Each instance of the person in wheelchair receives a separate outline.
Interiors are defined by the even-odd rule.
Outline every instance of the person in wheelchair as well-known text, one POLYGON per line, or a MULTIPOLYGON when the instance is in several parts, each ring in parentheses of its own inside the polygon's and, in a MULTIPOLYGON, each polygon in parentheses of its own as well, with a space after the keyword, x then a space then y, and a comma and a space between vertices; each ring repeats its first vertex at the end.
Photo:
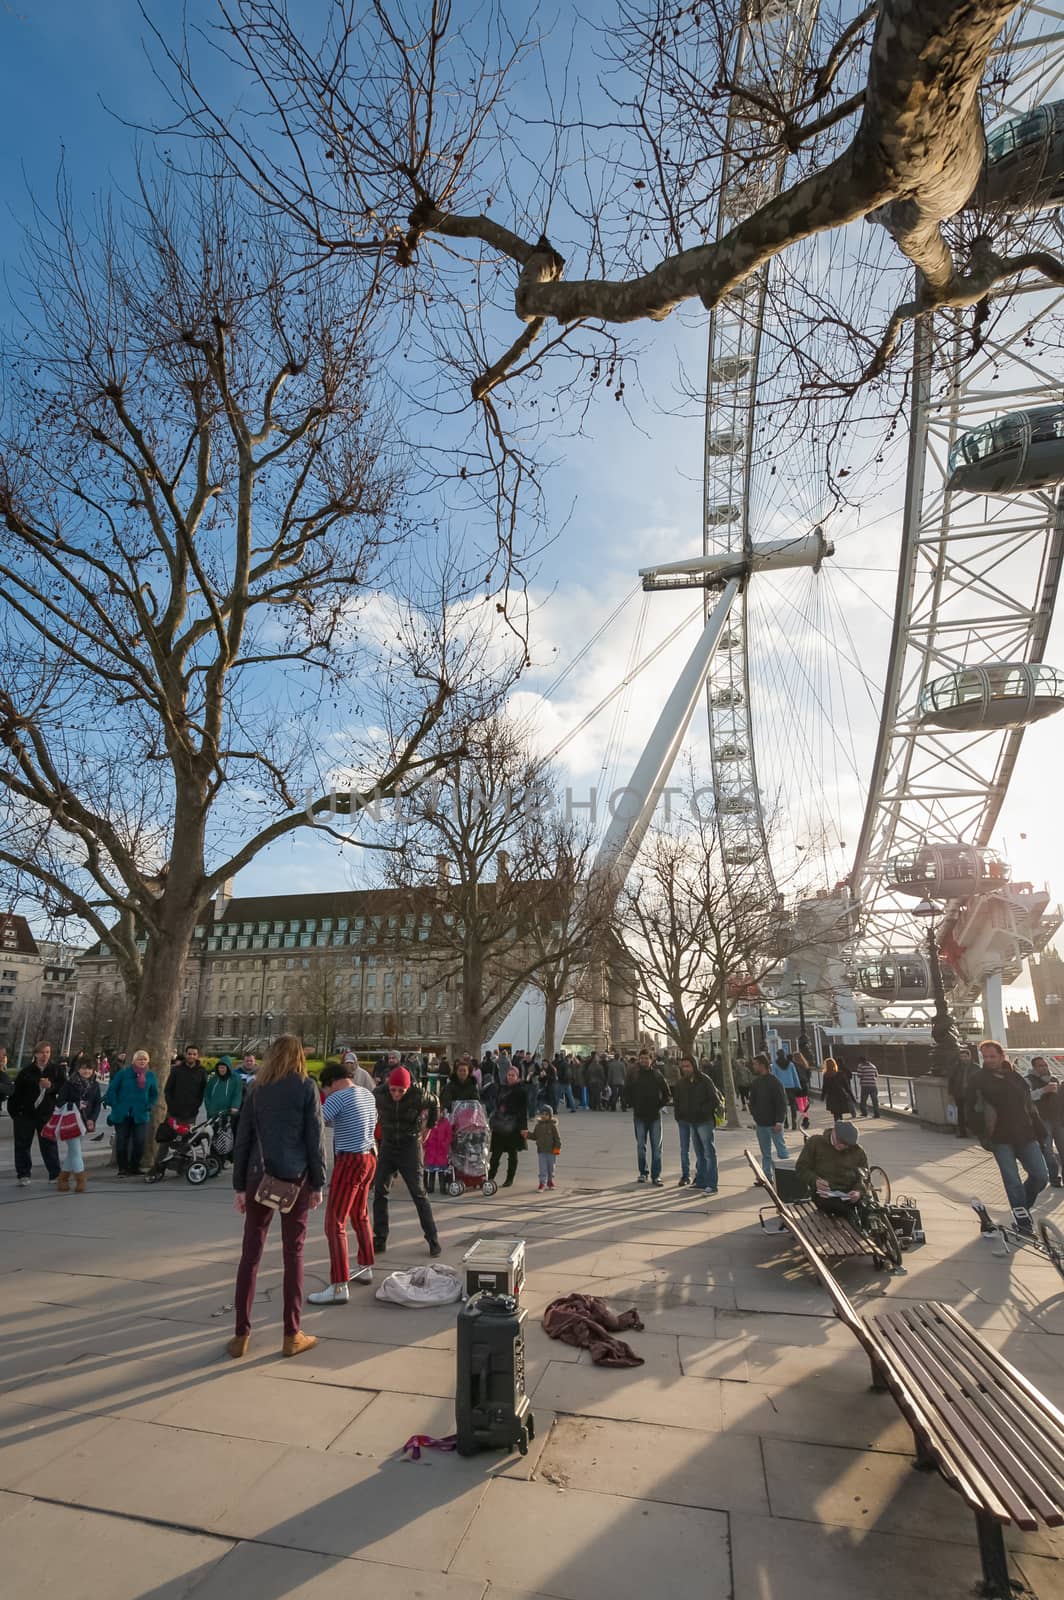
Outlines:
POLYGON ((796 1163, 796 1172, 803 1178, 816 1205, 825 1212, 854 1218, 857 1209, 865 1198, 864 1173, 868 1167, 868 1158, 859 1142, 858 1130, 854 1122, 837 1121, 828 1133, 812 1135, 806 1141, 796 1163))

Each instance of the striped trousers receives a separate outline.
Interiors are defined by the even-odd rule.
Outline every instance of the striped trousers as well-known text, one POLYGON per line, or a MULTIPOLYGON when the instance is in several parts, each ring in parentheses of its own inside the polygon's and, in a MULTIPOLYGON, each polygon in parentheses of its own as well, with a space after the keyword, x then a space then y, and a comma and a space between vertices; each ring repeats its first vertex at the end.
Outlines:
POLYGON ((360 1267, 372 1266, 374 1262, 373 1236, 368 1217, 368 1196, 376 1171, 376 1154, 372 1151, 363 1153, 341 1152, 336 1155, 328 1194, 324 1225, 330 1256, 331 1283, 348 1283, 349 1275, 349 1257, 346 1229, 349 1219, 358 1241, 358 1263, 360 1267))

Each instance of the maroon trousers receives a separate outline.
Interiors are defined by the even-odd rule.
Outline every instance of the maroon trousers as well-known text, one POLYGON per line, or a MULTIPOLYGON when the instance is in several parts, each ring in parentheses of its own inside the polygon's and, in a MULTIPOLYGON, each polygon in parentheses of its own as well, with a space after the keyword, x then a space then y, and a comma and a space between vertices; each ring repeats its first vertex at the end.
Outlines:
MULTIPOLYGON (((258 1271, 268 1231, 276 1213, 273 1208, 261 1205, 247 1192, 242 1252, 237 1275, 234 1302, 236 1335, 245 1336, 251 1332, 251 1314, 258 1271)), ((305 1183, 299 1199, 290 1213, 280 1214, 283 1261, 283 1315, 285 1336, 299 1332, 303 1297, 303 1247, 307 1228, 310 1193, 305 1183)))
POLYGON ((360 1267, 372 1267, 374 1263, 373 1239, 368 1217, 368 1195, 376 1170, 376 1154, 372 1151, 364 1153, 341 1152, 336 1155, 328 1196, 324 1226, 330 1257, 331 1284, 348 1283, 350 1272, 346 1228, 349 1218, 358 1242, 358 1263, 360 1267))

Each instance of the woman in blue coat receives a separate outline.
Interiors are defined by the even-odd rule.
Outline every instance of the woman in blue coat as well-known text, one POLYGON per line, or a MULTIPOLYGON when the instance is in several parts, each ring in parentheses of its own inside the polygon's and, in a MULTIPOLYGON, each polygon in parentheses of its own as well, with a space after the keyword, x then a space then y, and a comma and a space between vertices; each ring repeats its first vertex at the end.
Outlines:
POLYGON ((111 1079, 104 1102, 110 1109, 109 1120, 115 1131, 117 1164, 119 1176, 138 1176, 152 1110, 158 1098, 158 1084, 154 1072, 149 1069, 150 1056, 146 1050, 135 1051, 130 1064, 120 1069, 111 1079))

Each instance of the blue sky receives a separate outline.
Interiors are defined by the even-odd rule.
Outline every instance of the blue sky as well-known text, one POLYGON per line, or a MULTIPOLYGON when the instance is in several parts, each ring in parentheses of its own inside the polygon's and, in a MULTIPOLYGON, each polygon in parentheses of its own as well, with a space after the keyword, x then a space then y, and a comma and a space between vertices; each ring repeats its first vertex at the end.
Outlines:
MULTIPOLYGON (((635 584, 635 569, 652 561, 694 554, 700 545, 701 419, 675 416, 677 357, 697 372, 705 357, 705 319, 687 314, 640 336, 649 351, 628 391, 630 412, 603 397, 592 412, 583 436, 570 441, 549 483, 550 521, 566 530, 546 552, 533 586, 537 609, 532 671, 522 691, 526 708, 635 584)), ((142 23, 135 0, 0 0, 0 262, 9 274, 20 250, 16 221, 26 215, 33 195, 50 204, 61 160, 76 198, 89 210, 94 196, 131 184, 137 135, 119 121, 151 124, 167 117, 167 103, 140 46, 142 23)), ((897 474, 881 499, 842 523, 850 571, 827 580, 822 616, 835 628, 844 612, 871 681, 881 682, 893 589, 891 566, 897 535, 892 506, 897 474)), ((1059 735, 1042 727, 1028 737, 1001 829, 1017 872, 1064 890, 1064 853, 1058 826, 1059 735)), ((582 792, 615 772, 621 783, 694 636, 694 624, 634 689, 612 753, 608 750, 610 712, 565 755, 566 776, 582 792)), ((624 673, 642 600, 637 597, 551 706, 536 709, 546 748, 595 704, 624 673)), ((237 889, 250 893, 273 887, 307 891, 337 876, 335 849, 307 835, 244 872, 237 889)), ((866 689, 853 675, 839 674, 836 717, 849 723, 859 773, 869 759, 875 723, 866 689)), ((859 779, 843 772, 832 809, 843 837, 828 869, 842 874, 864 798, 859 779)), ((767 762, 766 786, 786 804, 808 785, 781 727, 778 759, 767 762)), ((690 609, 690 597, 655 596, 648 602, 644 652, 690 609)), ((217 64, 211 89, 220 102, 236 92, 224 65, 217 64)), ((768 625, 788 629, 790 602, 781 597, 769 608, 768 625)), ((209 15, 207 0, 191 0, 192 17, 209 15)), ((697 729, 692 748, 705 749, 697 729)))

